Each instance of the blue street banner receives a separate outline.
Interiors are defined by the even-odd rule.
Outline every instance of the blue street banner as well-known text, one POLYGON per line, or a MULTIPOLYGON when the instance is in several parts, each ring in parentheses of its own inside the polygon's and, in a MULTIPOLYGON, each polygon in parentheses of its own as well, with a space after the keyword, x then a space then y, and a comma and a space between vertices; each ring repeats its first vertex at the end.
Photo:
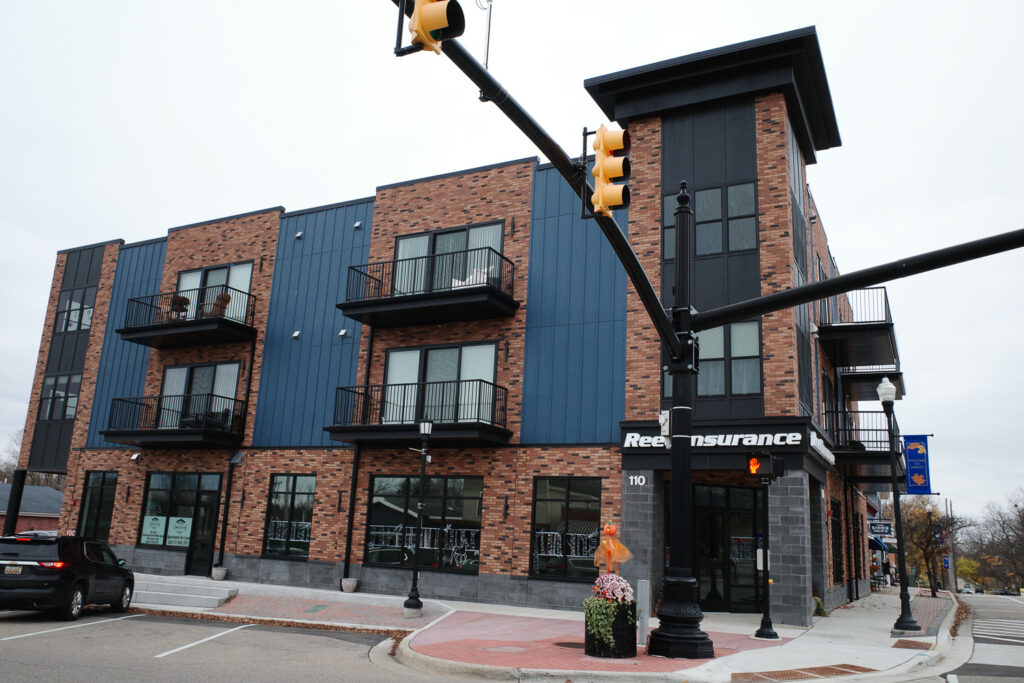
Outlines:
POLYGON ((943 555, 943 569, 949 569, 950 565, 950 556, 948 555, 943 555))
POLYGON ((907 493, 911 495, 928 495, 932 493, 930 480, 927 435, 903 435, 904 452, 906 464, 906 483, 907 493))

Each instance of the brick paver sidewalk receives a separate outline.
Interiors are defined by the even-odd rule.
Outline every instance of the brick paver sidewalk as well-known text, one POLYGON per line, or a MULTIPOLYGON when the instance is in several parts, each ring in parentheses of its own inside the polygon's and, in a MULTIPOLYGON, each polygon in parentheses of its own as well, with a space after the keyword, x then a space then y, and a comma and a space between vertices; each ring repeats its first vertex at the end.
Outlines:
POLYGON ((911 612, 921 627, 923 635, 933 635, 936 629, 932 629, 933 624, 938 627, 937 621, 942 614, 954 604, 948 591, 937 591, 938 597, 934 598, 925 594, 920 594, 911 599, 911 612))
MULTIPOLYGON (((580 621, 500 615, 462 611, 456 611, 424 631, 415 635, 409 644, 417 653, 441 659, 476 664, 550 670, 575 670, 629 672, 671 672, 704 664, 711 660, 671 659, 647 656, 640 647, 636 659, 588 658, 584 653, 584 623, 580 621)), ((789 640, 768 641, 752 640, 748 634, 708 633, 714 644, 715 657, 720 657, 751 649, 775 647, 789 640)))
POLYGON ((209 611, 215 614, 330 623, 365 628, 380 628, 410 630, 422 628, 447 612, 445 608, 424 604, 422 617, 415 619, 404 619, 402 604, 381 604, 347 601, 324 601, 297 598, 239 594, 220 607, 209 611))

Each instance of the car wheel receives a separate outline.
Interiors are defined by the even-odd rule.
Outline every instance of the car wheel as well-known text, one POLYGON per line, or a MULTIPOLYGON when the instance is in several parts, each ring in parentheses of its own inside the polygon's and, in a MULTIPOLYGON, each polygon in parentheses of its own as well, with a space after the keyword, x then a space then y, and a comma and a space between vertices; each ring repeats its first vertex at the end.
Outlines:
POLYGON ((68 594, 62 609, 62 615, 65 620, 76 620, 81 614, 84 603, 84 592, 81 586, 74 586, 68 594))
POLYGON ((111 609, 116 612, 126 612, 130 606, 133 595, 132 585, 126 582, 123 586, 121 591, 120 598, 110 603, 111 609))

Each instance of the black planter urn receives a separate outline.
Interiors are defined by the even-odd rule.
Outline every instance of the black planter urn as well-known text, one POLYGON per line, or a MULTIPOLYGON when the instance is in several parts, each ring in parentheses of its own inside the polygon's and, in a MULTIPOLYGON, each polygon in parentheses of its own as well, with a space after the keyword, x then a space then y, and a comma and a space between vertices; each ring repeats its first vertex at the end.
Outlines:
POLYGON ((591 633, 589 619, 585 629, 585 655, 594 657, 615 658, 630 658, 638 656, 636 647, 637 637, 636 602, 615 604, 615 615, 612 625, 612 633, 614 646, 609 646, 607 642, 597 635, 591 633))

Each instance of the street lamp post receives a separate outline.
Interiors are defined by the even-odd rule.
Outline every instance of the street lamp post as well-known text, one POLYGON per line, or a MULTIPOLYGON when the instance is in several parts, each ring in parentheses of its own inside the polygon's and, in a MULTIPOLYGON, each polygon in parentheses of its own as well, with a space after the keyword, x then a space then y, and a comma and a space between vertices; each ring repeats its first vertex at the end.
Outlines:
POLYGON ((432 430, 432 421, 424 420, 418 424, 421 438, 421 456, 416 528, 413 547, 413 568, 412 583, 407 600, 403 604, 403 613, 405 618, 417 618, 422 616, 422 602, 419 595, 418 584, 420 545, 422 533, 422 522, 424 503, 424 491, 426 483, 425 470, 428 457, 428 443, 432 430))
POLYGON ((903 537, 899 487, 897 475, 898 465, 896 453, 896 440, 893 410, 896 388, 885 376, 876 390, 886 416, 889 441, 889 454, 895 530, 897 541, 897 555, 900 580, 900 591, 901 613, 894 626, 895 630, 910 631, 920 631, 921 627, 913 617, 910 606, 905 550, 903 537))
POLYGON ((692 315, 693 274, 689 262, 694 230, 694 213, 684 181, 680 186, 675 213, 675 289, 672 313, 674 330, 685 345, 684 357, 670 360, 667 368, 672 383, 672 406, 670 414, 671 444, 671 464, 669 540, 669 565, 665 571, 662 588, 662 598, 657 614, 661 625, 650 634, 648 654, 677 658, 703 659, 714 657, 713 643, 707 634, 699 629, 703 615, 699 606, 698 580, 693 575, 693 506, 691 480, 690 439, 697 369, 697 339, 693 332, 692 315))
POLYGON ((928 538, 928 546, 931 550, 927 557, 931 597, 937 597, 937 584, 935 560, 936 536, 933 519, 933 507, 930 503, 925 510, 927 510, 928 538))

